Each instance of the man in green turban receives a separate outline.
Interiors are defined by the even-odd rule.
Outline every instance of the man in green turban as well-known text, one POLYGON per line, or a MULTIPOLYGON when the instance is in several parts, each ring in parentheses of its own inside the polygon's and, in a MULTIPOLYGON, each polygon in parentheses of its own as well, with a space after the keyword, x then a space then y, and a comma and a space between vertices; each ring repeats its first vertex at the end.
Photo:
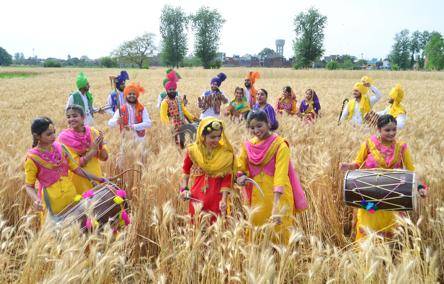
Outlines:
POLYGON ((93 125, 93 114, 95 110, 93 106, 93 97, 89 90, 90 86, 87 78, 82 71, 77 76, 76 81, 76 85, 78 90, 70 94, 66 107, 74 104, 79 105, 84 109, 85 115, 85 122, 84 120, 85 125, 93 125))

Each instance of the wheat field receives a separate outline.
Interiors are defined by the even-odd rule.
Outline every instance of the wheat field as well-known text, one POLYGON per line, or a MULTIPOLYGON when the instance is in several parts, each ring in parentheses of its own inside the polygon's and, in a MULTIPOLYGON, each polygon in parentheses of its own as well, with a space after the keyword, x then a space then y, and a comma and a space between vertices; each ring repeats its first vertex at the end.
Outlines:
MULTIPOLYGON (((0 72, 33 72, 30 77, 0 79, 0 111, 2 127, 0 146, 0 283, 132 283, 136 282, 169 283, 433 283, 444 281, 444 159, 444 73, 371 71, 343 71, 272 69, 257 69, 262 74, 255 86, 269 91, 269 102, 274 105, 284 85, 294 87, 299 103, 307 87, 315 89, 321 101, 322 115, 313 126, 308 127, 294 117, 280 117, 279 133, 290 142, 293 160, 309 200, 309 209, 297 216, 288 246, 273 244, 270 239, 272 225, 254 229, 249 221, 249 209, 242 207, 236 189, 232 192, 231 215, 210 226, 206 225, 207 216, 191 225, 186 203, 176 198, 184 153, 177 148, 168 129, 161 126, 156 104, 165 73, 165 69, 129 70, 130 79, 141 83, 147 91, 141 97, 153 122, 152 128, 148 130, 145 149, 135 149, 121 140, 118 130, 109 130, 106 123, 108 115, 96 115, 95 127, 105 131, 111 158, 102 166, 107 176, 117 174, 119 164, 140 170, 142 174, 126 173, 121 180, 129 191, 132 224, 124 231, 114 235, 109 228, 99 233, 84 235, 76 227, 56 232, 46 228, 38 229, 38 220, 25 193, 23 165, 26 151, 31 145, 30 123, 35 116, 46 115, 53 119, 58 131, 65 127, 64 108, 69 93, 74 90, 76 74, 81 70, 88 76, 97 107, 104 104, 111 89, 108 77, 119 73, 118 69, 51 69, 1 68, 0 72), (358 244, 350 238, 352 210, 343 204, 341 187, 343 175, 338 169, 339 161, 352 161, 362 141, 373 132, 368 129, 336 124, 343 99, 351 96, 351 87, 363 75, 370 75, 385 97, 375 105, 376 110, 384 109, 390 88, 399 82, 406 90, 404 102, 408 116, 407 127, 398 133, 398 139, 407 142, 411 149, 418 174, 427 179, 430 189, 428 197, 420 200, 418 209, 399 221, 396 237, 388 242, 373 236, 358 244), (137 153, 143 150, 147 159, 141 160, 137 153), (126 151, 123 160, 120 152, 126 151)), ((197 98, 209 85, 211 78, 222 70, 229 77, 220 87, 229 97, 233 96, 234 88, 242 85, 247 68, 224 68, 220 70, 180 69, 179 93, 187 95, 190 102, 189 110, 198 115, 197 98)), ((236 149, 250 136, 244 125, 225 120, 228 137, 236 149)))

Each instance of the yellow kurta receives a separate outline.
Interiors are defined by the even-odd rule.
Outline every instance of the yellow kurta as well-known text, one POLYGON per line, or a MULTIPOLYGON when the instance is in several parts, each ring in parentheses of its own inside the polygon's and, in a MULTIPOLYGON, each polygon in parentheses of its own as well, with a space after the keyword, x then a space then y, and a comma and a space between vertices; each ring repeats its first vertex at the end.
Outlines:
MULTIPOLYGON (((256 187, 253 187, 251 202, 251 206, 259 209, 253 212, 252 217, 252 221, 254 225, 259 226, 269 222, 272 213, 274 198, 274 191, 275 187, 283 187, 283 191, 279 201, 278 208, 282 215, 282 224, 275 226, 275 230, 280 236, 282 243, 287 243, 289 238, 290 232, 289 230, 293 224, 293 218, 294 206, 293 193, 288 174, 288 170, 290 158, 290 150, 288 146, 284 141, 278 147, 276 155, 275 171, 274 176, 271 176, 262 171, 253 178, 259 185, 263 191, 264 197, 256 187)), ((243 145, 238 162, 239 170, 246 173, 250 176, 248 169, 248 159, 245 147, 243 145)), ((253 138, 250 142, 254 144, 258 144, 262 142, 255 138, 253 138)))
MULTIPOLYGON (((71 170, 69 175, 73 183, 76 188, 78 194, 81 194, 94 187, 92 184, 87 178, 74 174, 71 170)), ((100 165, 100 161, 98 157, 94 156, 86 165, 81 167, 89 173, 99 177, 104 177, 100 165)), ((65 145, 68 150, 75 161, 79 164, 81 156, 71 148, 69 146, 65 145)), ((100 135, 99 131, 91 126, 91 141, 95 141, 93 140, 100 135)), ((103 149, 108 152, 108 150, 104 144, 103 149)))
MULTIPOLYGON (((47 208, 51 208, 52 212, 55 214, 59 213, 59 212, 74 201, 74 197, 78 194, 77 193, 76 189, 69 176, 61 176, 59 180, 44 190, 43 194, 48 194, 43 197, 47 208), (46 204, 47 199, 50 204, 46 204)), ((38 168, 33 159, 27 158, 25 162, 25 180, 26 184, 33 187, 37 180, 38 168)), ((68 161, 70 170, 74 170, 79 166, 72 162, 73 161, 68 161)))
MULTIPOLYGON (((168 115, 168 101, 167 103, 168 98, 166 98, 162 101, 160 109, 160 116, 161 122, 165 124, 169 124, 170 123, 170 119, 168 115)), ((189 121, 193 121, 196 119, 187 109, 184 105, 182 101, 180 103, 184 115, 189 121)))
MULTIPOLYGON (((396 218, 399 213, 394 211, 377 210, 373 213, 369 213, 366 209, 357 209, 356 236, 356 240, 359 240, 365 237, 365 233, 364 228, 370 229, 372 231, 377 232, 384 236, 390 236, 396 224, 396 218)), ((410 171, 414 171, 415 170, 410 152, 408 146, 402 154, 401 153, 404 168, 410 171)), ((366 143, 362 143, 359 151, 355 159, 355 163, 356 163, 360 166, 366 161, 369 151, 366 143)))

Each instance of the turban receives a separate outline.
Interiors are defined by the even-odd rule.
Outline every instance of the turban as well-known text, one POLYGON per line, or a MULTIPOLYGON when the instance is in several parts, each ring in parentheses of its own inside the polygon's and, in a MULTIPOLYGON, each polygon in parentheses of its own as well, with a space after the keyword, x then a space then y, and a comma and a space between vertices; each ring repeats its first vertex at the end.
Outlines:
POLYGON ((171 89, 177 90, 177 83, 181 78, 179 74, 173 70, 172 69, 168 69, 167 72, 166 79, 164 79, 163 84, 166 90, 167 91, 171 89))
POLYGON ((354 84, 353 90, 357 90, 359 91, 361 95, 365 95, 368 91, 367 86, 366 88, 362 82, 358 82, 354 84))
POLYGON ((144 88, 138 83, 136 84, 135 82, 131 82, 130 84, 125 87, 124 92, 124 96, 127 97, 129 93, 133 92, 135 93, 137 98, 141 95, 139 94, 144 92, 144 88))
POLYGON ((176 90, 177 88, 177 83, 173 81, 169 81, 164 85, 167 92, 168 91, 171 89, 176 90))
POLYGON ((219 73, 217 76, 211 79, 211 86, 214 82, 219 88, 221 84, 227 77, 224 73, 219 73))
POLYGON ((361 79, 361 82, 364 84, 373 84, 373 79, 371 77, 367 76, 363 76, 361 79))
POLYGON ((260 76, 259 72, 255 71, 250 71, 245 78, 250 80, 252 85, 254 85, 256 80, 259 78, 260 78, 260 76))
POLYGON ((88 83, 88 79, 87 78, 84 74, 85 73, 81 72, 77 75, 76 81, 76 85, 78 89, 81 89, 86 87, 88 83))
POLYGON ((396 84, 396 86, 390 90, 389 97, 394 100, 395 103, 399 104, 402 100, 404 96, 404 90, 403 90, 401 85, 400 84, 396 84))
POLYGON ((128 74, 124 69, 123 72, 122 70, 118 76, 116 76, 115 81, 116 86, 119 86, 127 80, 129 80, 129 76, 128 74))

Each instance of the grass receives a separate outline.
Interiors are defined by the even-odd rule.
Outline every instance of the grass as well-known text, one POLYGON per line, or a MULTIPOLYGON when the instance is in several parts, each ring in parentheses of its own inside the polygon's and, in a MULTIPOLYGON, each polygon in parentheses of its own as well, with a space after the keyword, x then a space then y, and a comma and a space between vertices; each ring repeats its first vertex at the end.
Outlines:
MULTIPOLYGON (((444 96, 441 91, 444 74, 436 72, 381 72, 272 69, 260 69, 261 77, 255 87, 268 89, 273 105, 284 85, 294 86, 299 103, 305 89, 314 88, 319 95, 322 107, 322 116, 315 125, 308 127, 295 118, 281 117, 279 131, 291 144, 292 158, 308 197, 309 209, 296 217, 289 246, 285 247, 271 243, 271 226, 253 228, 248 219, 248 208, 241 208, 236 189, 231 196, 235 205, 231 216, 208 227, 203 220, 190 225, 187 204, 178 200, 177 191, 184 153, 177 149, 168 129, 162 127, 156 105, 157 95, 161 92, 165 69, 129 70, 130 79, 141 82, 147 92, 140 99, 146 106, 154 125, 147 133, 146 149, 137 149, 125 141, 126 156, 123 160, 119 154, 121 140, 117 130, 110 130, 106 125, 107 116, 96 115, 96 128, 104 129, 111 159, 102 166, 108 176, 114 175, 120 167, 142 169, 142 175, 126 173, 123 180, 131 199, 132 223, 127 230, 114 236, 108 229, 100 234, 80 235, 76 228, 54 233, 46 228, 38 231, 36 219, 24 190, 23 160, 32 140, 29 130, 31 120, 38 115, 48 115, 55 121, 57 132, 67 126, 63 111, 68 95, 75 88, 75 77, 79 69, 44 70, 37 69, 39 78, 14 78, 14 84, 0 84, 2 132, 0 139, 0 268, 0 282, 124 283, 143 282, 168 283, 375 283, 430 283, 443 282, 444 240, 444 177, 442 173, 444 146, 442 142, 444 96), (372 76, 385 97, 374 108, 383 109, 390 88, 400 82, 407 91, 404 101, 408 114, 407 127, 398 133, 398 137, 409 144, 418 174, 428 179, 431 188, 429 197, 420 201, 418 210, 399 220, 398 235, 389 242, 374 236, 359 244, 350 240, 351 209, 343 205, 341 191, 342 173, 338 171, 338 162, 352 160, 362 141, 371 134, 371 130, 344 125, 337 127, 337 119, 343 98, 351 96, 351 87, 364 73, 372 76), (148 154, 144 163, 136 153, 143 150, 148 154)), ((248 69, 230 68, 215 71, 195 68, 179 69, 182 79, 179 83, 179 92, 189 98, 191 112, 197 114, 196 98, 209 86, 210 79, 220 71, 226 72, 228 78, 220 87, 231 97, 236 86, 241 84, 248 69)), ((108 78, 120 70, 82 69, 89 77, 96 105, 104 105, 110 89, 108 78)), ((227 120, 227 135, 237 151, 242 141, 250 137, 243 124, 234 124, 227 120)))
POLYGON ((0 79, 4 79, 19 78, 29 78, 37 75, 37 73, 31 72, 0 72, 0 79))

